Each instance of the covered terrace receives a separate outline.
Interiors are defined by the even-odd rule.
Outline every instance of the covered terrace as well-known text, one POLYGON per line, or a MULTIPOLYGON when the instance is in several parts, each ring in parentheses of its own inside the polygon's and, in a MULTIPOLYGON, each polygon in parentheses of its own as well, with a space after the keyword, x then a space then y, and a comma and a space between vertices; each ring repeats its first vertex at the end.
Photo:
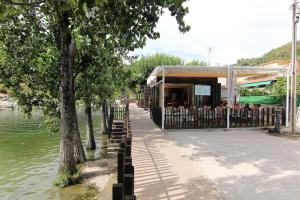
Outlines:
MULTIPOLYGON (((265 75, 280 74, 288 77, 288 66, 277 66, 275 67, 269 66, 202 66, 159 66, 154 69, 147 80, 147 84, 151 89, 151 116, 154 122, 163 129, 168 128, 220 128, 243 127, 260 127, 273 126, 275 122, 275 111, 280 109, 281 117, 281 125, 288 125, 288 116, 289 98, 287 93, 287 102, 285 107, 280 106, 251 108, 247 107, 241 108, 237 107, 236 100, 238 93, 237 78, 254 76, 259 75, 265 75), (221 98, 222 94, 221 87, 220 78, 225 79, 227 88, 225 98, 221 98)), ((287 91, 289 90, 289 84, 287 84, 287 91)))

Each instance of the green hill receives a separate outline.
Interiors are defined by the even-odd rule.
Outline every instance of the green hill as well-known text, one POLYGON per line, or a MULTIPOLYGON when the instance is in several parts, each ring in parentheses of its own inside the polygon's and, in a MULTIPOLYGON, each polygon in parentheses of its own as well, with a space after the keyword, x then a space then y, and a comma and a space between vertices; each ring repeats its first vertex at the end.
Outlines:
MULTIPOLYGON (((255 58, 243 58, 238 60, 236 64, 236 65, 245 66, 254 66, 258 65, 272 61, 277 60, 290 60, 291 58, 291 43, 288 43, 280 47, 273 49, 270 51, 264 54, 263 56, 255 58)), ((299 55, 300 53, 300 41, 298 41, 297 44, 297 55, 299 55)))

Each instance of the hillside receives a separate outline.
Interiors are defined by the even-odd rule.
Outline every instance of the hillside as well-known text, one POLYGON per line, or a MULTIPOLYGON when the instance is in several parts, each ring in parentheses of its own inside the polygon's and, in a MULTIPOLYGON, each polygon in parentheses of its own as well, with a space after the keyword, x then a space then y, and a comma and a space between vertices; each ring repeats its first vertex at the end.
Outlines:
MULTIPOLYGON (((277 60, 290 60, 291 58, 291 43, 288 43, 284 45, 274 49, 264 54, 263 56, 255 58, 248 58, 244 59, 244 58, 238 60, 236 64, 236 65, 247 66, 253 66, 258 65, 272 61, 277 60)), ((297 44, 297 54, 299 57, 300 51, 300 41, 298 41, 297 44)))

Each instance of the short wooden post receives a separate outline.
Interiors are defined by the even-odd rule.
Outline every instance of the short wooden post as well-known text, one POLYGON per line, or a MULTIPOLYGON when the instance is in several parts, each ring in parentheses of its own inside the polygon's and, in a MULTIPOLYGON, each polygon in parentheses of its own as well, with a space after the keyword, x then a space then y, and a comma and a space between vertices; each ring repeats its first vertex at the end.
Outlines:
POLYGON ((124 195, 123 184, 119 183, 120 184, 113 184, 112 193, 112 200, 124 200, 124 195))
POLYGON ((127 138, 126 145, 127 145, 131 146, 132 142, 132 139, 131 138, 127 138))
POLYGON ((133 195, 134 179, 134 175, 132 174, 124 174, 124 195, 133 195))
POLYGON ((131 157, 131 145, 126 145, 125 148, 125 156, 127 157, 131 157))
MULTIPOLYGON (((125 174, 130 174, 134 175, 134 167, 131 162, 131 164, 127 163, 129 164, 125 164, 124 171, 125 174)), ((132 183, 132 192, 134 195, 134 180, 132 183)))
POLYGON ((124 164, 125 158, 124 153, 119 152, 118 155, 118 183, 123 183, 124 173, 124 164))
POLYGON ((125 157, 125 163, 131 163, 132 165, 132 158, 130 157, 125 157))

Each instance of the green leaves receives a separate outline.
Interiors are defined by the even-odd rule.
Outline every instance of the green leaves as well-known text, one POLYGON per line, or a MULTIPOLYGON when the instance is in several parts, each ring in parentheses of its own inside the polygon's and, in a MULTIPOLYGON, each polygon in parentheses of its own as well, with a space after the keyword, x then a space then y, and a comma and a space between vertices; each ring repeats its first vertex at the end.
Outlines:
MULTIPOLYGON (((113 99, 129 80, 131 73, 134 77, 134 81, 141 85, 152 70, 154 66, 165 64, 171 65, 184 63, 180 58, 158 55, 154 58, 143 58, 132 66, 134 70, 130 70, 122 64, 128 57, 128 52, 144 46, 147 38, 156 39, 160 36, 155 27, 164 9, 169 9, 172 16, 175 16, 181 32, 185 32, 190 29, 184 22, 183 18, 188 13, 188 9, 182 5, 187 0, 113 0, 76 0, 54 1, 47 0, 43 2, 31 1, 15 1, 23 4, 9 4, 0 2, 0 50, 0 80, 12 93, 26 113, 30 114, 34 106, 40 106, 43 110, 45 116, 56 117, 59 112, 59 86, 61 78, 59 72, 61 56, 58 51, 62 48, 61 37, 72 34, 68 40, 75 41, 77 47, 74 59, 75 68, 74 73, 76 98, 85 102, 109 101, 113 99), (65 22, 67 26, 58 26, 65 22)), ((45 124, 55 125, 55 120, 45 117, 45 124)))
POLYGON ((184 62, 181 58, 174 56, 163 54, 153 54, 155 55, 142 57, 131 64, 130 70, 132 75, 130 83, 130 88, 135 88, 141 86, 145 84, 148 77, 155 67, 159 66, 168 65, 182 65, 185 63, 184 62))

